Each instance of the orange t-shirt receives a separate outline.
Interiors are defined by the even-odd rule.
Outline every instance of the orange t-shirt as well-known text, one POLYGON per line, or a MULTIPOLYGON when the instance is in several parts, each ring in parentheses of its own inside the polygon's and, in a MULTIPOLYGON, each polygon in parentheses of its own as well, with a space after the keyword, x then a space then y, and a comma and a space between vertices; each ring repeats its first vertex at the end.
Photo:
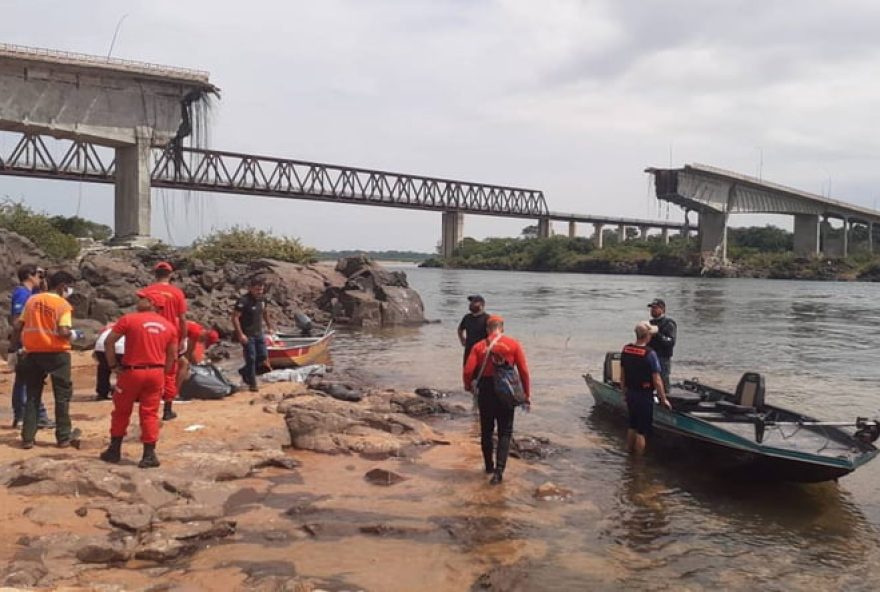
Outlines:
POLYGON ((180 320, 180 316, 187 312, 187 304, 185 295, 180 289, 173 285, 160 283, 157 282, 143 289, 144 292, 163 295, 165 299, 165 305, 158 313, 172 324, 179 332, 180 320))
MULTIPOLYGON (((530 374, 524 352, 519 342, 512 338, 502 334, 493 347, 491 353, 503 358, 506 363, 515 366, 519 373, 523 389, 528 398, 530 394, 530 374)), ((471 351, 463 369, 463 380, 466 389, 470 387, 471 382, 476 376, 483 363, 490 342, 495 338, 494 334, 474 345, 471 351)), ((490 360, 485 366, 482 377, 494 376, 494 366, 490 360)))
POLYGON ((66 300, 56 293, 52 292, 45 292, 31 296, 28 300, 22 313, 23 326, 21 336, 21 341, 25 351, 35 353, 51 353, 69 351, 71 347, 69 338, 60 336, 58 332, 59 327, 72 327, 72 307, 66 300))
POLYGON ((177 330, 174 325, 153 311, 129 313, 121 317, 112 328, 112 332, 125 337, 125 344, 124 365, 129 366, 159 366, 165 364, 168 343, 177 343, 177 330))

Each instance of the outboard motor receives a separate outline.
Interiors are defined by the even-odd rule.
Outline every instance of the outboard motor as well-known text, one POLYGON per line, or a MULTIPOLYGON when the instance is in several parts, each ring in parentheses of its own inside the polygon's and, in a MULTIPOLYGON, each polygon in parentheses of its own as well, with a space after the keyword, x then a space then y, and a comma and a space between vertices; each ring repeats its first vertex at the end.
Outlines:
POLYGON ((301 332, 302 336, 310 336, 313 328, 313 324, 310 318, 305 314, 297 311, 294 315, 294 322, 296 326, 301 332))

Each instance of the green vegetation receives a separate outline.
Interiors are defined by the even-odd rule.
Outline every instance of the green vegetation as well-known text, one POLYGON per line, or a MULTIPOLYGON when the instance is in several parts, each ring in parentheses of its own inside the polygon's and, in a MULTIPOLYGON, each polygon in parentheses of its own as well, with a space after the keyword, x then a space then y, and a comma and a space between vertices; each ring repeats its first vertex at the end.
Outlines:
POLYGON ((836 279, 851 279, 880 281, 880 257, 866 253, 867 236, 858 236, 854 231, 850 237, 852 253, 848 258, 803 257, 793 254, 793 233, 769 225, 764 227, 728 228, 728 255, 731 267, 702 270, 697 240, 674 237, 666 244, 658 237, 650 237, 646 242, 630 236, 621 244, 615 231, 605 230, 603 249, 596 249, 592 239, 555 236, 544 239, 534 238, 528 227, 520 238, 490 238, 482 241, 466 238, 448 262, 436 257, 423 262, 422 266, 479 269, 690 276, 702 274, 747 277, 831 280, 836 279))
POLYGON ((234 262, 245 262, 266 258, 295 263, 309 263, 315 261, 316 250, 304 246, 297 238, 275 236, 267 232, 249 227, 235 226, 229 229, 218 231, 194 242, 194 257, 221 263, 229 261, 234 262))
POLYGON ((338 251, 320 251, 315 255, 319 259, 324 259, 333 260, 346 257, 364 255, 373 260, 397 261, 412 262, 421 262, 431 258, 432 254, 412 251, 399 251, 395 250, 375 251, 353 250, 340 250, 338 251))
POLYGON ((61 259, 68 259, 76 257, 79 253, 80 247, 76 237, 61 230, 53 221, 57 219, 62 221, 69 220, 59 216, 52 219, 45 214, 36 212, 20 203, 7 201, 0 203, 0 228, 4 228, 27 238, 51 257, 61 259))
POLYGON ((48 219, 54 228, 62 232, 78 238, 89 238, 98 241, 105 241, 111 238, 113 234, 112 228, 106 225, 87 220, 77 216, 70 217, 58 216, 54 216, 48 219))

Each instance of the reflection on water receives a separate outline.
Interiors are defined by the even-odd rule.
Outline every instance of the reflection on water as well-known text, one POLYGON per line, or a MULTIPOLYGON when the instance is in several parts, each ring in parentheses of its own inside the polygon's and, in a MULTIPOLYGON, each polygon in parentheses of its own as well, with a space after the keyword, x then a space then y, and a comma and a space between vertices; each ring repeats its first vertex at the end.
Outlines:
MULTIPOLYGON (((664 298, 680 329, 673 374, 699 378, 732 389, 743 371, 759 371, 766 375, 768 400, 824 418, 839 419, 878 415, 876 385, 880 379, 875 336, 880 328, 880 309, 874 285, 744 280, 722 280, 406 269, 409 279, 425 300, 427 317, 441 321, 418 328, 342 333, 334 346, 334 361, 400 385, 460 389, 461 350, 454 334, 470 293, 484 294, 490 311, 504 315, 508 332, 523 342, 533 374, 534 405, 532 415, 517 415, 515 431, 548 436, 570 451, 541 465, 546 474, 530 476, 535 485, 547 479, 576 491, 575 498, 560 510, 565 513, 562 525, 548 518, 548 506, 511 498, 503 490, 478 488, 462 506, 463 517, 484 514, 488 506, 499 523, 458 522, 461 535, 479 542, 481 529, 517 540, 540 541, 548 549, 531 570, 534 589, 668 589, 672 588, 869 589, 880 574, 880 460, 837 483, 804 486, 745 483, 721 478, 685 457, 654 449, 636 462, 622 451, 624 426, 589 412, 593 403, 579 375, 585 371, 598 373, 604 352, 616 349, 630 339, 632 326, 647 315, 646 304, 654 297, 664 298), (530 522, 517 519, 525 502, 531 503, 530 522)), ((472 424, 462 420, 456 429, 473 430, 472 424)))

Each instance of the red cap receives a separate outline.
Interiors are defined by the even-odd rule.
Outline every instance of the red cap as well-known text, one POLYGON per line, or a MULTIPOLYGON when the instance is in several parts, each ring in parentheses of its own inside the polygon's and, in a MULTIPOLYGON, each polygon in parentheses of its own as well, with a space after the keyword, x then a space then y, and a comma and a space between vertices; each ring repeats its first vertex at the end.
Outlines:
POLYGON ((165 296, 159 293, 141 289, 136 292, 137 297, 149 300, 155 308, 160 309, 164 308, 165 302, 165 296))
POLYGON ((218 342, 220 338, 218 331, 212 330, 206 334, 206 345, 210 346, 218 342))
POLYGON ((169 263, 165 261, 161 261, 154 266, 154 271, 162 270, 169 271, 174 271, 174 270, 173 266, 169 263))
POLYGON ((499 315, 490 315, 487 320, 487 324, 499 324, 497 323, 503 324, 504 322, 504 318, 499 315))

